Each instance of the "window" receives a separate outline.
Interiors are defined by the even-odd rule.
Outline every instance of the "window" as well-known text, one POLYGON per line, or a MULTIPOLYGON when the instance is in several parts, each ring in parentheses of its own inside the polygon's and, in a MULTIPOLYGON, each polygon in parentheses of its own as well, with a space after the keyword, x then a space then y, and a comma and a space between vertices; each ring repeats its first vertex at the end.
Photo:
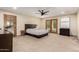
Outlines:
POLYGON ((63 17, 62 19, 61 17, 61 21, 60 24, 61 22, 60 28, 69 28, 70 20, 69 22, 69 17, 63 17))

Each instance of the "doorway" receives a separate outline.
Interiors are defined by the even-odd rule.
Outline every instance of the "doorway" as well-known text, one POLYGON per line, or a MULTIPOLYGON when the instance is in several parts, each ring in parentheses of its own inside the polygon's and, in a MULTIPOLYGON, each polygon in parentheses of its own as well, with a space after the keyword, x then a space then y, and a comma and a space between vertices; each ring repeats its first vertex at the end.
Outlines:
POLYGON ((17 32, 15 31, 17 30, 16 27, 16 22, 17 24, 16 20, 16 16, 12 15, 10 15, 4 14, 4 32, 7 32, 5 31, 10 32, 15 36, 16 36, 17 32))
POLYGON ((52 33, 57 33, 58 25, 57 27, 58 23, 57 19, 52 19, 50 20, 46 20, 46 29, 50 30, 48 31, 52 33))

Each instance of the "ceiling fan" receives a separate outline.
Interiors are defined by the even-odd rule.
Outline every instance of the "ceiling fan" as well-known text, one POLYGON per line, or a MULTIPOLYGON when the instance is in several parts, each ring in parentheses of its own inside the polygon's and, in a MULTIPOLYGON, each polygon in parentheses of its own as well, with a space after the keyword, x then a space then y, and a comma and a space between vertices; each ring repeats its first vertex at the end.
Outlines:
POLYGON ((50 12, 45 10, 46 9, 41 9, 43 10, 38 10, 38 12, 40 12, 35 14, 40 14, 41 16, 46 15, 48 14, 46 13, 50 12))

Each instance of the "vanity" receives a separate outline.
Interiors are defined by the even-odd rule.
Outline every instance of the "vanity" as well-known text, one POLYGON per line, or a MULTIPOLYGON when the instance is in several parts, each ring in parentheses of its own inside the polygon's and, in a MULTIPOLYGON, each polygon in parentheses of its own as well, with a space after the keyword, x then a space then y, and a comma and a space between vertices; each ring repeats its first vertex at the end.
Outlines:
POLYGON ((0 52, 12 52, 12 48, 13 42, 12 44, 13 40, 13 34, 11 33, 7 33, 9 32, 5 33, 0 31, 0 52))

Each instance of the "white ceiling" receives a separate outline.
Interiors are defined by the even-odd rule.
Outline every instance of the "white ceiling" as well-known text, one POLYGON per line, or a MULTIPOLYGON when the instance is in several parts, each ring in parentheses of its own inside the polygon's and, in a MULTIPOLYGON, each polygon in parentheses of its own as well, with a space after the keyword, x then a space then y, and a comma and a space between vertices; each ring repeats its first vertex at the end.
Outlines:
POLYGON ((0 10, 2 10, 16 13, 20 13, 21 14, 33 16, 42 18, 47 17, 57 16, 62 15, 71 14, 76 13, 79 9, 78 7, 18 7, 15 9, 14 9, 11 7, 0 7, 0 10), (39 14, 35 14, 39 12, 37 11, 43 9, 48 10, 51 11, 47 14, 49 15, 42 16, 39 14))

